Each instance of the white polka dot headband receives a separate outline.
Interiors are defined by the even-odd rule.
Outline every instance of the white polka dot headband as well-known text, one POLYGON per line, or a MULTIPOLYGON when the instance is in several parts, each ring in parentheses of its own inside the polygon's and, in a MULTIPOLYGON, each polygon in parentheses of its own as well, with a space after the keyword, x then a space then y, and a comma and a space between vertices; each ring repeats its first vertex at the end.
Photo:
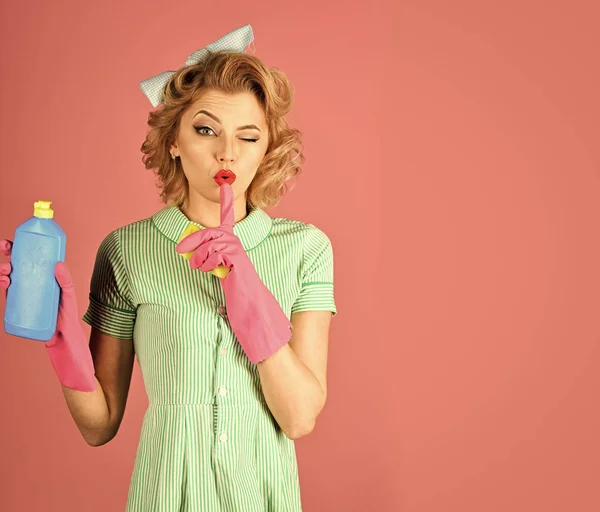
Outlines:
MULTIPOLYGON (((235 51, 244 52, 246 47, 253 41, 253 32, 251 26, 248 24, 236 29, 206 46, 196 51, 187 58, 184 67, 196 64, 200 62, 207 56, 209 52, 222 51, 235 51)), ((165 87, 169 80, 177 72, 173 71, 166 71, 144 80, 140 82, 140 87, 142 91, 149 99, 153 107, 155 107, 162 102, 162 95, 165 87)))

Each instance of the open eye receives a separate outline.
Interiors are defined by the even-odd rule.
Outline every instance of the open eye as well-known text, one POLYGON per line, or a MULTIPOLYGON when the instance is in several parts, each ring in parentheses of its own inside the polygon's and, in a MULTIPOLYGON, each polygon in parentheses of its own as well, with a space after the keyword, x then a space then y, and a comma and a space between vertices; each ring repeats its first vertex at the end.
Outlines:
MULTIPOLYGON (((198 134, 205 136, 208 136, 212 134, 208 133, 203 133, 202 130, 208 130, 214 134, 214 130, 211 128, 207 126, 195 126, 194 128, 198 134)), ((243 140, 249 142, 256 143, 259 139, 242 138, 241 140, 243 140)))
POLYGON ((194 127, 194 128, 197 132, 198 133, 202 135, 208 135, 210 134, 201 133, 202 130, 209 130, 214 133, 214 132, 211 127, 205 126, 197 126, 199 127, 194 127))

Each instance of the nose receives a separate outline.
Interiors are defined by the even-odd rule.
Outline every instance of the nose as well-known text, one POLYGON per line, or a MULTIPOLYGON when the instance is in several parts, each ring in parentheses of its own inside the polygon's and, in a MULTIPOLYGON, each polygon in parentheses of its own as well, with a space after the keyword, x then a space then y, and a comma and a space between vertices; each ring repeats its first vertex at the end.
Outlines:
POLYGON ((220 162, 224 164, 233 162, 235 159, 235 151, 233 141, 229 140, 225 137, 225 142, 219 147, 217 157, 220 162))

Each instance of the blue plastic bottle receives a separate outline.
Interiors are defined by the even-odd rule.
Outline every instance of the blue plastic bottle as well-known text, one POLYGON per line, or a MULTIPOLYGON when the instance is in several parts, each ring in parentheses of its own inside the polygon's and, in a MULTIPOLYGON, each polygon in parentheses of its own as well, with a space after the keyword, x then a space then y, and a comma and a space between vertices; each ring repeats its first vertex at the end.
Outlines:
POLYGON ((56 263, 65 259, 66 245, 66 235, 59 225, 53 220, 53 212, 50 201, 39 201, 34 204, 34 216, 17 227, 14 238, 10 259, 12 267, 7 295, 4 325, 6 333, 25 338, 42 341, 51 341, 56 329, 60 290, 54 271, 56 263))

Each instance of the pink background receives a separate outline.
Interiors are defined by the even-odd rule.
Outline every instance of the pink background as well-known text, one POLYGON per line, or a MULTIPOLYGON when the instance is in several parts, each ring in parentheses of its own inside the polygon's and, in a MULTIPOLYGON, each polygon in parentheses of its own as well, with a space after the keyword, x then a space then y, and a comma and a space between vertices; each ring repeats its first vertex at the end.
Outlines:
MULTIPOLYGON (((286 72, 297 89, 296 106, 289 123, 303 131, 307 162, 295 189, 271 214, 314 223, 331 236, 336 256, 336 298, 339 310, 331 329, 328 403, 311 435, 296 441, 305 511, 421 512, 596 511, 600 509, 599 385, 600 381, 600 159, 598 150, 600 11, 597 2, 512 0, 502 2, 456 1, 298 2, 76 2, 3 2, 0 15, 0 214, 0 237, 12 238, 17 225, 31 215, 34 200, 52 199, 57 220, 68 234, 67 255, 83 315, 96 249, 109 230, 150 215, 160 207, 152 173, 143 169, 140 150, 150 107, 137 82, 161 71, 178 69, 190 53, 247 22, 254 26, 256 56, 286 72)), ((146 400, 137 362, 123 424, 115 440, 100 448, 87 447, 70 416, 58 383, 41 343, 7 336, 0 332, 0 389, 3 395, 0 428, 0 511, 123 511, 146 400)))

